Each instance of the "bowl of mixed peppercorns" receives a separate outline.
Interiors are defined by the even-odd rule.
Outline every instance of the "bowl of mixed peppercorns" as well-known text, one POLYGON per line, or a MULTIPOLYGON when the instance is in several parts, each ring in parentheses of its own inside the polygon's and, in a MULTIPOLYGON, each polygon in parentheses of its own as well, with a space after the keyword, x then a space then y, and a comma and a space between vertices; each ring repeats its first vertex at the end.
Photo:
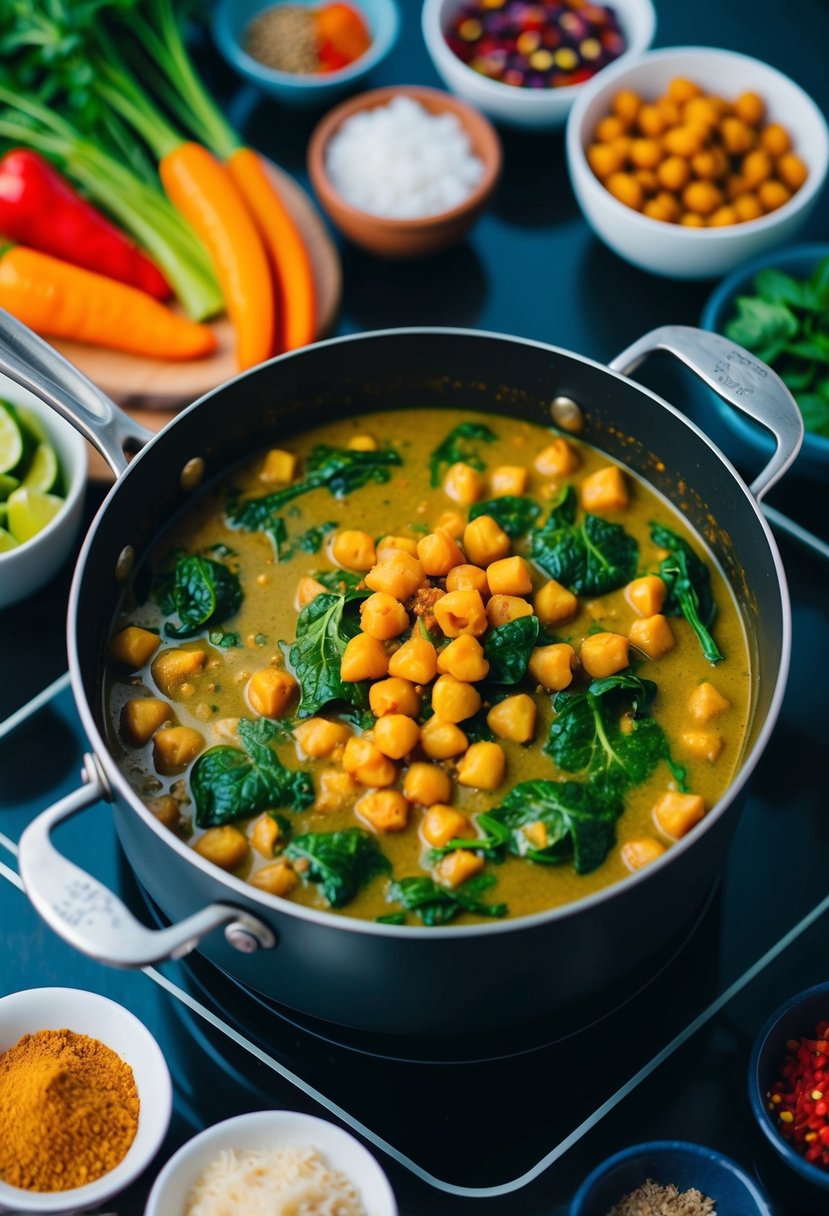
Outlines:
POLYGON ((761 1131, 781 1160, 805 1181, 829 1191, 829 983, 822 983, 791 998, 772 1015, 756 1039, 749 1064, 749 1096, 754 1116, 761 1131))
POLYGON ((739 53, 707 47, 679 47, 647 52, 633 62, 611 65, 581 93, 569 116, 566 137, 569 170, 577 200, 596 234, 617 254, 645 270, 668 277, 698 279, 721 276, 741 263, 791 239, 808 218, 819 198, 829 166, 829 129, 819 108, 798 84, 769 65, 739 53))
POLYGON ((651 45, 657 21, 651 0, 595 0, 539 0, 531 5, 524 0, 425 0, 422 12, 422 32, 432 62, 448 88, 483 111, 495 121, 511 126, 547 131, 561 126, 582 87, 613 62, 626 61, 651 45))

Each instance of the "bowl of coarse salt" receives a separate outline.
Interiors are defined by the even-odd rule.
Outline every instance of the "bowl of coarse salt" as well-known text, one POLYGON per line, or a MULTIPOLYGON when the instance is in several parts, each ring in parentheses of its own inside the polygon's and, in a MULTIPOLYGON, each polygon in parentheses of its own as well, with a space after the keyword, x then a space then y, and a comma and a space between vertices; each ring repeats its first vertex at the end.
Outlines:
POLYGON ((316 127, 309 142, 308 161, 310 177, 320 203, 334 224, 352 241, 375 254, 391 258, 411 258, 445 248, 460 239, 478 218, 497 182, 502 160, 500 141, 490 121, 468 104, 440 90, 413 86, 396 86, 369 91, 336 107, 316 127))

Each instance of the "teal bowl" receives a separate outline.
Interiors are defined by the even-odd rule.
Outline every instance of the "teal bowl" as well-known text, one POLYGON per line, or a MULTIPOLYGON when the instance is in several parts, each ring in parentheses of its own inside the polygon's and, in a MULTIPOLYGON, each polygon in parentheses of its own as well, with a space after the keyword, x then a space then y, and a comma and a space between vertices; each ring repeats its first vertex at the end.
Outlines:
MULTIPOLYGON (((706 302, 701 317, 701 328, 720 333, 734 313, 736 297, 752 293, 752 280, 760 269, 772 267, 797 278, 807 278, 818 262, 829 255, 829 244, 809 244, 780 249, 758 257, 746 263, 722 280, 706 302)), ((713 438, 736 465, 758 468, 767 462, 774 450, 774 441, 769 432, 734 410, 715 394, 709 393, 708 397, 715 413, 717 428, 713 438)), ((806 430, 802 447, 789 475, 822 482, 829 478, 829 438, 806 430)))
POLYGON ((231 66, 244 78, 280 102, 295 107, 322 108, 355 89, 390 52, 398 35, 400 20, 396 0, 352 0, 368 26, 372 39, 371 47, 352 64, 336 72, 320 74, 298 74, 280 71, 266 66, 248 54, 243 47, 244 33, 251 20, 267 9, 287 3, 300 3, 309 8, 319 7, 321 0, 220 0, 214 11, 212 23, 213 37, 220 52, 231 66))
POLYGON ((759 1188, 745 1171, 729 1158, 711 1148, 684 1141, 655 1141, 635 1145, 618 1153, 601 1164, 584 1182, 575 1196, 569 1209, 569 1216, 605 1216, 620 1200, 650 1178, 664 1185, 673 1183, 681 1192, 694 1187, 715 1201, 716 1211, 724 1216, 771 1216, 771 1210, 759 1188))

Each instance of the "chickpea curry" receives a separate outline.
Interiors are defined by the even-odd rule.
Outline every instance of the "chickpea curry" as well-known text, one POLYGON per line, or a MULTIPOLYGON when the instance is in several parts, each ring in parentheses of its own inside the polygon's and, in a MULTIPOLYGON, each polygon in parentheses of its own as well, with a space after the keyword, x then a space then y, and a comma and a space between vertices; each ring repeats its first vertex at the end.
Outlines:
POLYGON ((526 915, 576 900, 650 864, 699 823, 724 792, 739 762, 750 704, 749 653, 735 601, 717 565, 674 508, 634 475, 585 444, 530 423, 457 411, 408 409, 334 422, 250 459, 173 524, 150 558, 145 602, 124 604, 108 646, 106 695, 111 746, 133 787, 167 829, 187 840, 202 857, 273 896, 386 923, 438 925, 526 915))

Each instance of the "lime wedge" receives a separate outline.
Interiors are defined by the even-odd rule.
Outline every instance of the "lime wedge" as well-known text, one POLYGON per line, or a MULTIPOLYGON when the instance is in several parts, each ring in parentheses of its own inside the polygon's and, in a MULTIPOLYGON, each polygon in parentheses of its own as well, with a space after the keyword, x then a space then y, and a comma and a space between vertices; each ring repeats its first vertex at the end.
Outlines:
POLYGON ((0 473, 6 473, 15 468, 22 458, 24 450, 24 440, 20 429, 13 415, 4 404, 0 402, 0 473))
POLYGON ((48 442, 48 435, 40 417, 27 407, 23 406, 15 407, 18 421, 24 430, 38 443, 48 442))
POLYGON ((30 464, 22 482, 23 486, 28 486, 36 490, 47 492, 53 489, 58 479, 59 469, 57 458, 54 448, 50 444, 41 442, 36 448, 30 464))
POLYGON ((18 543, 10 533, 4 528, 0 526, 0 554, 11 550, 17 547, 18 543))
POLYGON ((22 486, 10 495, 8 501, 8 528, 17 542, 22 543, 37 535, 54 517, 63 505, 63 500, 57 496, 46 493, 30 487, 22 486))
POLYGON ((19 479, 10 474, 0 474, 0 501, 4 501, 13 490, 17 489, 20 484, 19 479))

